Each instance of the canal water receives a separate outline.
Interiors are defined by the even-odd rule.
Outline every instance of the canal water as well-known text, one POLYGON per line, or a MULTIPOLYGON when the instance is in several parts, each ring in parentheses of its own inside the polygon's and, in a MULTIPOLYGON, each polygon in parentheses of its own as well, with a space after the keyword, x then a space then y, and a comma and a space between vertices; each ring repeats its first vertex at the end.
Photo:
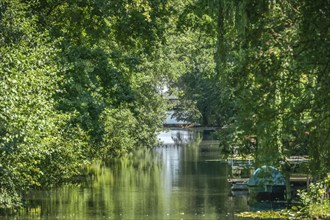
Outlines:
POLYGON ((90 169, 94 174, 87 183, 63 187, 49 191, 31 193, 27 198, 33 208, 26 216, 22 216, 18 219, 75 219, 79 220, 102 219, 146 219, 155 220, 162 219, 166 220, 179 219, 240 219, 235 213, 249 210, 246 197, 231 197, 230 192, 230 186, 227 180, 230 171, 228 164, 219 160, 221 156, 217 141, 210 139, 209 136, 195 130, 171 130, 159 134, 159 138, 164 144, 153 149, 142 149, 123 159, 106 164, 96 164, 90 169))

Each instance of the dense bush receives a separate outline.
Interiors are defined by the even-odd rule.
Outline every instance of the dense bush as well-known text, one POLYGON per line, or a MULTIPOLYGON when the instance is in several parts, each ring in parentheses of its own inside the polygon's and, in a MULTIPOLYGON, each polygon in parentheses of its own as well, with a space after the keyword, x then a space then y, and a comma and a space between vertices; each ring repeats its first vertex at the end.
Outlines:
POLYGON ((148 63, 152 42, 157 42, 157 34, 150 35, 156 26, 156 15, 150 7, 150 15, 142 11, 126 10, 126 4, 109 5, 103 1, 49 1, 1 0, 0 5, 0 180, 0 210, 16 208, 22 205, 21 199, 25 192, 31 189, 47 188, 60 185, 82 174, 85 166, 96 158, 110 158, 124 155, 138 145, 152 146, 156 142, 155 133, 161 123, 163 106, 158 89, 157 74, 152 73, 153 66, 148 63), (126 13, 132 13, 144 22, 144 27, 134 25, 135 19, 131 20, 131 24, 123 24, 127 28, 136 33, 136 37, 128 40, 120 38, 120 27, 123 18, 113 14, 121 10, 126 13), (146 39, 150 39, 148 50, 140 46, 146 39))

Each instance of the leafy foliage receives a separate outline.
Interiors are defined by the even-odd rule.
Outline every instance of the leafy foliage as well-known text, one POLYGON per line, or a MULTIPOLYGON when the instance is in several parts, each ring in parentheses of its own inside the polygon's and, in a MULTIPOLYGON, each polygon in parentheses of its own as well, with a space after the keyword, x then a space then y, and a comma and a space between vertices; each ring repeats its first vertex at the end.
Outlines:
POLYGON ((329 110, 329 43, 330 5, 328 0, 306 1, 263 1, 253 0, 243 1, 221 0, 201 1, 119 0, 114 2, 100 0, 78 1, 0 0, 0 157, 1 191, 0 208, 19 207, 21 194, 27 189, 54 186, 81 174, 81 168, 95 158, 110 158, 122 155, 139 146, 151 147, 156 143, 155 133, 159 130, 166 106, 163 102, 160 91, 165 85, 173 89, 182 100, 178 116, 201 124, 223 127, 219 134, 223 146, 244 145, 242 152, 254 153, 258 163, 278 166, 287 156, 308 154, 311 160, 310 171, 322 178, 329 170, 330 117, 329 110))
POLYGON ((52 97, 58 89, 58 83, 60 79, 57 74, 60 71, 55 58, 57 53, 55 43, 51 43, 47 32, 39 33, 36 28, 35 19, 24 13, 24 7, 14 2, 6 3, 8 9, 2 14, 5 21, 10 15, 14 17, 13 21, 18 23, 3 22, 4 33, 9 35, 13 32, 15 41, 11 43, 5 42, 10 40, 3 36, 0 51, 5 55, 1 57, 1 82, 0 86, 1 102, 1 112, 0 116, 1 124, 0 134, 1 182, 0 187, 3 196, 0 204, 0 208, 10 208, 20 205, 20 196, 23 191, 31 188, 44 187, 58 184, 78 173, 85 162, 82 150, 83 143, 78 142, 67 143, 71 138, 76 137, 77 128, 68 126, 71 114, 63 114, 55 109, 55 102, 52 97), (62 167, 62 169, 52 169, 55 167, 62 167), (23 22, 19 19, 23 16, 23 22))
POLYGON ((109 158, 123 156, 137 146, 153 146, 157 141, 155 135, 161 124, 164 110, 163 101, 158 91, 158 76, 152 72, 156 65, 151 64, 153 47, 162 38, 161 26, 166 24, 160 22, 170 10, 165 2, 133 1, 129 3, 124 1, 113 4, 103 1, 34 1, 16 0, 12 1, 2 0, 0 4, 0 51, 1 55, 0 72, 0 169, 1 183, 0 210, 21 207, 21 198, 27 190, 34 188, 44 188, 56 186, 81 175, 85 165, 97 158, 109 158))
MULTIPOLYGON (((202 83, 208 74, 199 69, 182 76, 182 82, 185 94, 183 97, 186 103, 194 103, 192 109, 196 108, 202 117, 217 118, 213 123, 224 128, 218 133, 224 147, 246 145, 246 141, 253 137, 255 152, 258 164, 265 164, 278 166, 279 162, 292 155, 309 155, 311 159, 310 169, 313 173, 323 175, 329 170, 328 158, 329 140, 329 101, 329 79, 328 52, 329 34, 327 26, 329 24, 328 1, 311 2, 307 1, 233 1, 223 0, 221 1, 196 1, 191 3, 182 13, 179 27, 187 28, 192 27, 195 33, 206 33, 203 18, 209 18, 212 30, 208 31, 209 37, 216 37, 216 41, 212 44, 215 49, 214 59, 215 65, 211 62, 207 64, 208 72, 213 74, 208 83, 202 83), (210 112, 202 111, 206 108, 215 110, 210 112)), ((197 61, 197 65, 206 64, 202 61, 197 61)), ((240 148, 245 151, 245 146, 240 148)))

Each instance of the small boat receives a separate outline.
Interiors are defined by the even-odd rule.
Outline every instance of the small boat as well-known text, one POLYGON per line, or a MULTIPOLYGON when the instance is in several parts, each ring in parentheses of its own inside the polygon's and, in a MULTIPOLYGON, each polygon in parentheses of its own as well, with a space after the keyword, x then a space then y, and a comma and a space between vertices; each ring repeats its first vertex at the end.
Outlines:
POLYGON ((248 189, 250 196, 256 199, 257 200, 284 200, 285 191, 285 187, 286 183, 285 179, 281 172, 277 169, 271 166, 263 166, 257 169, 256 169, 247 182, 248 189))

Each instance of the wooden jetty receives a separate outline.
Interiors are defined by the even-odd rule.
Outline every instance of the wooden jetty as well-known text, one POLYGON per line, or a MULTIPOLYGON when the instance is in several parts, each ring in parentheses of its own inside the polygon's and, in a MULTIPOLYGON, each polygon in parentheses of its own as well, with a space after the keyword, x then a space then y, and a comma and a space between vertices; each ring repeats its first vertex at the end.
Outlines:
MULTIPOLYGON (((301 175, 295 175, 295 174, 290 176, 290 182, 295 182, 308 183, 310 179, 311 178, 307 175, 299 174, 301 175)), ((248 183, 246 182, 250 179, 248 178, 227 178, 228 182, 233 184, 240 183, 248 183)))

